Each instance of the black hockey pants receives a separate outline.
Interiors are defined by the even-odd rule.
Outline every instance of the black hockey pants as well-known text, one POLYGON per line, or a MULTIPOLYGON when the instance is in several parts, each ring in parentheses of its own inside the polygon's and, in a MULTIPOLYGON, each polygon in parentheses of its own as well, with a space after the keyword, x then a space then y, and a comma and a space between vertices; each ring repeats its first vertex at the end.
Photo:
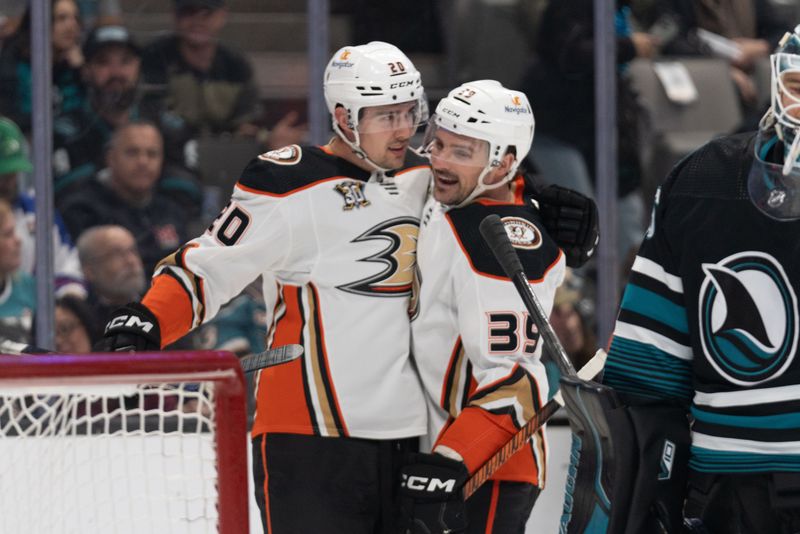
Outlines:
POLYGON ((800 534, 800 473, 728 474, 708 474, 691 471, 689 478, 687 498, 684 510, 684 517, 690 526, 687 532, 695 534, 800 534))
POLYGON ((393 440, 374 440, 312 436, 276 433, 257 436, 253 440, 253 466, 256 500, 260 510, 265 534, 394 534, 399 513, 398 493, 399 487, 399 472, 406 454, 416 450, 419 444, 416 438, 393 440))

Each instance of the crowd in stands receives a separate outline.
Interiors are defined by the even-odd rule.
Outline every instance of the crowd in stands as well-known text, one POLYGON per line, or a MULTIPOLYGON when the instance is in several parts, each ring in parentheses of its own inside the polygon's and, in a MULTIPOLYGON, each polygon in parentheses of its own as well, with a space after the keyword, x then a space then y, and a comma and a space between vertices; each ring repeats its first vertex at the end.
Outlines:
MULTIPOLYGON (((91 352, 112 309, 141 297, 158 262, 210 223, 203 219, 203 178, 194 145, 203 136, 231 135, 257 139, 264 150, 302 141, 306 125, 297 124, 297 113, 288 113, 268 131, 262 120, 261 103, 250 64, 244 55, 219 43, 218 36, 226 21, 227 10, 223 0, 174 0, 174 31, 149 43, 137 43, 122 17, 97 17, 98 25, 82 28, 80 9, 86 2, 54 0, 50 3, 52 15, 53 105, 53 177, 56 217, 53 231, 56 280, 55 350, 62 352, 91 352)), ((0 31, 0 280, 0 337, 31 343, 36 302, 34 278, 34 199, 29 177, 33 169, 29 146, 32 112, 30 43, 31 15, 28 7, 16 23, 8 22, 0 31)), ((244 353, 263 349, 264 309, 257 292, 244 292, 212 323, 180 346, 184 347, 225 348, 244 353)))
MULTIPOLYGON (((249 57, 219 41, 229 15, 225 0, 172 0, 174 27, 146 43, 137 42, 122 13, 111 17, 92 11, 95 26, 85 27, 87 1, 52 0, 53 175, 57 215, 53 231, 57 293, 56 350, 81 352, 90 350, 110 309, 141 296, 157 263, 209 224, 204 172, 198 161, 197 142, 225 135, 257 140, 264 150, 304 141, 306 130, 292 111, 268 125, 249 57)), ((767 102, 757 84, 757 64, 765 61, 787 23, 775 14, 770 0, 616 0, 618 176, 621 257, 634 253, 647 224, 648 203, 643 175, 647 117, 638 101, 628 67, 634 59, 721 55, 698 30, 714 33, 736 46, 730 57, 730 81, 737 87, 743 119, 740 129, 753 129, 767 102)), ((595 184, 593 0, 519 1, 538 17, 529 33, 537 37, 530 64, 517 84, 528 94, 537 120, 531 166, 541 181, 567 184, 592 196, 595 184), (585 171, 553 175, 537 148, 554 142, 576 151, 585 171)), ((30 341, 35 302, 33 284, 34 200, 24 181, 32 169, 27 140, 31 132, 30 10, 16 20, 0 18, 0 277, 0 322, 3 336, 30 341)), ((352 1, 354 38, 391 40, 410 52, 445 54, 446 14, 433 2, 425 2, 421 11, 404 2, 373 3, 352 1), (399 23, 386 26, 373 23, 388 18, 399 23)), ((245 292, 193 339, 194 346, 231 348, 243 352, 261 349, 265 312, 256 292, 245 292)), ((591 268, 573 274, 573 280, 557 299, 552 322, 577 361, 592 347, 591 268)))

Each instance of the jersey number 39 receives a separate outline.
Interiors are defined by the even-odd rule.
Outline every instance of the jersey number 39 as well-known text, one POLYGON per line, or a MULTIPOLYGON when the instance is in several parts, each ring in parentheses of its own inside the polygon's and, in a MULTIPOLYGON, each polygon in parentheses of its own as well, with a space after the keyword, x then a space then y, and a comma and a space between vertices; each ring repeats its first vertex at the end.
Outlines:
POLYGON ((489 348, 490 353, 513 353, 521 350, 526 354, 531 354, 535 351, 539 336, 538 329, 529 314, 525 312, 507 312, 488 312, 489 348))

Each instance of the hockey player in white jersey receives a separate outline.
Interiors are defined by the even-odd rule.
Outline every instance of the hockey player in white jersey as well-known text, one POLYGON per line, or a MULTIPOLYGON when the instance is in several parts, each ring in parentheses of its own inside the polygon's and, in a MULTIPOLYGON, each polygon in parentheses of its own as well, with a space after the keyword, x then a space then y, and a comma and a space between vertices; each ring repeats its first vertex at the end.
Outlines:
POLYGON ((489 214, 499 214, 543 306, 549 311, 565 270, 564 255, 547 232, 534 202, 524 191, 524 177, 516 171, 532 145, 535 121, 526 96, 489 79, 463 84, 441 100, 428 124, 423 149, 430 157, 434 178, 432 194, 424 209, 418 245, 419 297, 413 309, 412 344, 414 357, 429 399, 429 454, 417 454, 403 470, 403 509, 406 531, 416 534, 455 532, 510 534, 523 533, 533 505, 544 482, 546 445, 543 429, 466 502, 461 498, 461 488, 467 477, 493 455, 547 401, 549 388, 545 369, 540 359, 539 335, 517 292, 478 233, 479 222, 489 214), (439 480, 440 484, 420 484, 419 480, 439 480))
POLYGON ((118 321, 105 330, 108 350, 163 348, 207 320, 257 276, 263 275, 268 305, 272 304, 268 334, 269 347, 299 342, 306 349, 302 360, 263 370, 259 376, 253 436, 255 488, 266 534, 391 532, 394 528, 399 460, 426 430, 426 411, 423 391, 409 357, 410 328, 407 315, 412 286, 419 221, 431 176, 428 162, 408 150, 410 141, 427 110, 419 72, 400 50, 386 43, 374 42, 360 46, 346 46, 335 53, 325 71, 324 89, 336 136, 326 146, 290 146, 259 156, 246 167, 234 189, 231 201, 206 232, 160 263, 152 287, 142 301, 119 310, 115 316, 134 315, 140 321, 118 321))

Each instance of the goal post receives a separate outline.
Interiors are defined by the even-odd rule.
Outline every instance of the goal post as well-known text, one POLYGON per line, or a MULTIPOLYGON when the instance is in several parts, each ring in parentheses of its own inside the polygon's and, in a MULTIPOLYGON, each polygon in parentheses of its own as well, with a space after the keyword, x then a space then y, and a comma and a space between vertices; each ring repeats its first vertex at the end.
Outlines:
POLYGON ((0 532, 97 533, 137 533, 146 532, 239 534, 248 532, 246 404, 244 378, 236 356, 227 352, 184 352, 0 356, 0 532))

